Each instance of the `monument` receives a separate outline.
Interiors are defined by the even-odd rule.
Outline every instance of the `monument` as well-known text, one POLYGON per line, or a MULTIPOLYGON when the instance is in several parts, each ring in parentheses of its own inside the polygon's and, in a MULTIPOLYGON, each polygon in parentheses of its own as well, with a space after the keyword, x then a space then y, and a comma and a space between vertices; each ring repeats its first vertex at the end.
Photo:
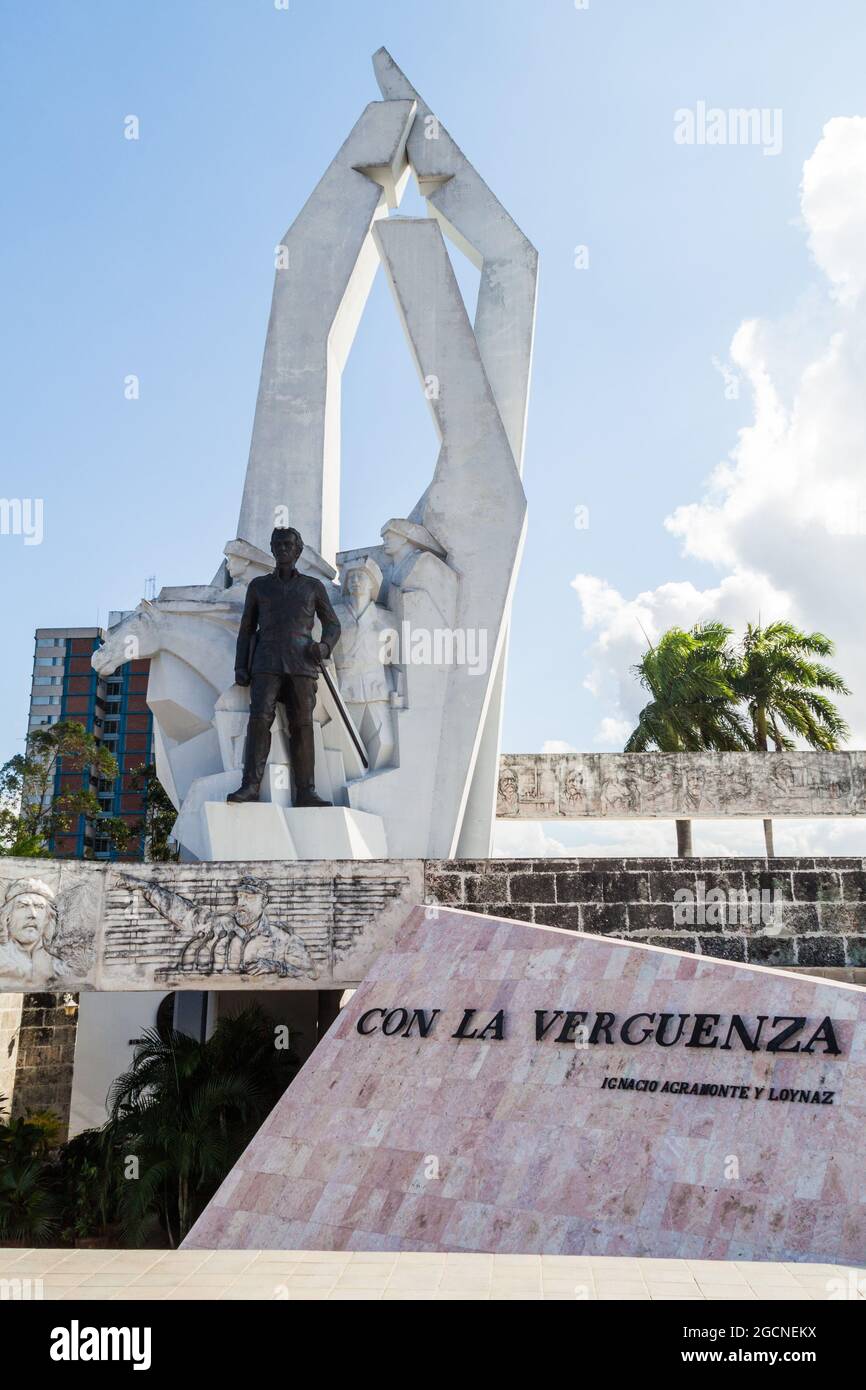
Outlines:
POLYGON ((131 657, 150 657, 148 701, 154 717, 158 776, 178 810, 174 833, 186 861, 489 854, 494 819, 509 611, 523 543, 526 505, 521 474, 535 310, 537 252, 384 49, 373 58, 383 100, 369 103, 281 243, 237 531, 211 584, 168 587, 111 630, 92 664, 106 676, 131 657), (339 555, 340 379, 377 267, 383 265, 441 444, 429 484, 409 516, 385 521, 380 541, 339 555), (470 321, 444 244, 443 233, 481 270, 475 325, 470 321), (428 218, 392 218, 412 172, 429 207, 428 218), (282 624, 279 642, 270 635, 289 583, 307 597, 282 624), (275 540, 276 574, 266 554, 275 540))
POLYGON ((509 617, 527 510, 521 477, 537 278, 537 253, 385 50, 373 57, 383 99, 366 107, 281 243, 239 518, 210 583, 168 586, 111 629, 92 666, 106 676, 126 661, 148 656, 158 775, 174 805, 181 863, 126 865, 4 859, 0 865, 0 990, 356 992, 190 1232, 187 1247, 474 1251, 863 1262, 866 1222, 858 1185, 866 1111, 861 1074, 866 1035, 866 991, 849 981, 866 967, 866 861, 491 861, 492 820, 866 814, 866 754, 498 754, 509 617), (409 515, 385 519, 377 539, 339 550, 340 378, 378 265, 383 265, 441 444, 428 486, 409 515), (446 235, 482 272, 475 322, 471 324, 442 238, 446 235), (431 216, 391 219, 412 172, 431 216), (843 973, 845 982, 770 967, 843 973), (755 893, 761 912, 730 917, 755 893))

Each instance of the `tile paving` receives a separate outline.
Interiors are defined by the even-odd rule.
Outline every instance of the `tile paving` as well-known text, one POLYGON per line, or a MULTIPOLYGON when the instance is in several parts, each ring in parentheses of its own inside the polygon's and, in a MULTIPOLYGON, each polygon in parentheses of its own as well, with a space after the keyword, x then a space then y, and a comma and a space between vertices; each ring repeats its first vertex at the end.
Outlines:
POLYGON ((83 1250, 55 1249, 0 1249, 0 1298, 39 1297, 54 1301, 331 1301, 364 1300, 387 1301, 541 1300, 550 1301, 688 1300, 811 1301, 866 1299, 866 1268, 817 1263, 745 1262, 582 1256, 500 1255, 406 1252, 83 1250))

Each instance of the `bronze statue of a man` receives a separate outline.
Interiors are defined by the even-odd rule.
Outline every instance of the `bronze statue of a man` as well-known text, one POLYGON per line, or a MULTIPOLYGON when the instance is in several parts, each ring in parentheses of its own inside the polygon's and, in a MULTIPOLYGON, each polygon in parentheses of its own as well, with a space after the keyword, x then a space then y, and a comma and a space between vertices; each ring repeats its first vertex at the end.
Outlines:
POLYGON ((270 546, 276 562, 275 572, 257 577, 249 583, 237 641, 235 678, 238 685, 251 687, 250 712, 245 747, 242 786, 226 800, 234 803, 258 800, 270 748, 271 730, 278 702, 283 703, 287 716, 296 807, 329 806, 315 793, 313 716, 320 662, 328 658, 340 635, 341 627, 321 580, 300 573, 295 567, 303 548, 303 540, 295 528, 274 528, 270 546), (323 627, 318 643, 311 638, 314 621, 318 616, 323 627))

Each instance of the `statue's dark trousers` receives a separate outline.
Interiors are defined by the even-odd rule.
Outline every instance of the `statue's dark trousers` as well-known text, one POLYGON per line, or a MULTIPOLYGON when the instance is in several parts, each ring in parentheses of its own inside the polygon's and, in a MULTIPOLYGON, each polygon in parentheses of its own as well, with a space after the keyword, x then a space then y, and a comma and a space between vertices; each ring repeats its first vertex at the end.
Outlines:
POLYGON ((282 703, 286 712, 290 741, 290 756, 297 804, 314 797, 314 747, 313 712, 316 702, 316 678, 278 673, 252 674, 250 712, 245 747, 242 792, 250 791, 257 798, 264 774, 270 749, 271 731, 278 703, 282 703))

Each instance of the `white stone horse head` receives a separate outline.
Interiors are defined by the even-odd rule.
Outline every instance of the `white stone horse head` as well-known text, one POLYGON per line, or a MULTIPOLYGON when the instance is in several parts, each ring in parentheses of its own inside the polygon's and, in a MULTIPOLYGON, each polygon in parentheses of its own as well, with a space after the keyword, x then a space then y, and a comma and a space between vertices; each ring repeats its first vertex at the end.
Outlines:
POLYGON ((148 658, 152 660, 168 655, 191 666, 214 690, 214 700, 233 680, 233 664, 239 612, 228 605, 210 602, 143 599, 138 608, 109 630, 102 646, 92 656, 92 666, 101 676, 109 676, 128 661, 148 658))
POLYGON ((144 598, 138 608, 109 630, 101 647, 93 654, 91 663, 94 670, 101 676, 106 677, 113 674, 128 661, 151 657, 161 648, 161 628, 153 602, 144 598))
POLYGON ((194 777, 221 771, 222 765, 214 720, 215 705, 221 693, 233 684, 234 653, 240 607, 212 601, 144 599, 137 609, 108 631, 104 644, 92 656, 92 665, 99 675, 107 678, 128 661, 150 659, 147 702, 154 719, 155 753, 158 777, 177 807, 194 777))

